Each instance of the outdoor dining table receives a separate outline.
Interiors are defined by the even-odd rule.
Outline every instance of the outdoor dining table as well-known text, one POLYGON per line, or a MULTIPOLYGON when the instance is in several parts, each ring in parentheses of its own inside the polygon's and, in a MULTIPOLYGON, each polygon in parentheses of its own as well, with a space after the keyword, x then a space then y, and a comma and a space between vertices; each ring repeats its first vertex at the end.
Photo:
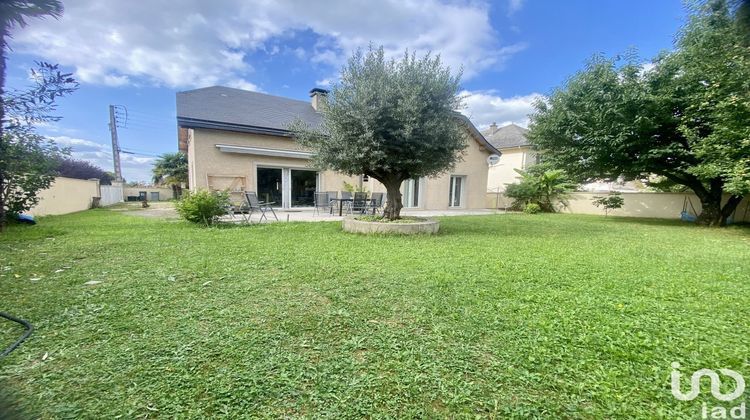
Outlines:
MULTIPOLYGON (((339 216, 343 216, 343 203, 346 202, 353 202, 353 198, 330 198, 330 201, 338 201, 339 203, 338 207, 339 209, 339 216)), ((369 198, 364 200, 364 201, 368 203, 368 207, 372 207, 372 213, 374 216, 375 212, 375 208, 371 205, 373 201, 373 199, 369 198)), ((333 213, 333 207, 331 207, 331 211, 329 212, 333 213)))

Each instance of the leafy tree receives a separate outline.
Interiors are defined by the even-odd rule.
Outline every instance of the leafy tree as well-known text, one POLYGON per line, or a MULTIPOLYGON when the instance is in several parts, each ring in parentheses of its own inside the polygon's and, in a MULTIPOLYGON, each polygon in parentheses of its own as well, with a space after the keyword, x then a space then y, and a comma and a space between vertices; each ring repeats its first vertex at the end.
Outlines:
POLYGON ((597 207, 603 207, 605 214, 605 218, 610 210, 622 208, 624 204, 624 199, 619 191, 615 191, 606 196, 594 196, 593 199, 592 204, 597 207))
POLYGON ((1 159, 5 174, 0 194, 6 212, 12 215, 18 214, 29 210, 39 202, 38 192, 48 188, 54 180, 58 161, 68 152, 58 147, 56 143, 30 131, 24 130, 5 130, 3 142, 3 151, 1 159))
POLYGON ((314 163, 321 169, 330 169, 351 175, 364 174, 381 182, 387 190, 387 202, 383 214, 386 219, 399 219, 402 206, 400 187, 403 181, 410 178, 434 176, 449 170, 461 158, 466 145, 466 140, 455 110, 461 106, 461 100, 458 95, 460 76, 452 76, 448 68, 443 66, 439 57, 426 56, 419 58, 407 52, 400 60, 387 60, 382 47, 375 49, 371 48, 365 53, 358 51, 352 56, 342 71, 340 82, 334 85, 322 110, 323 122, 321 127, 315 129, 296 122, 291 128, 299 142, 315 151, 314 163))
MULTIPOLYGON (((40 17, 51 16, 57 18, 62 15, 63 9, 62 3, 58 0, 5 0, 0 3, 0 190, 5 190, 5 179, 9 176, 4 167, 5 161, 2 157, 6 155, 11 147, 9 143, 5 143, 12 137, 4 135, 7 122, 6 102, 7 98, 5 90, 6 64, 7 59, 6 54, 7 44, 11 30, 15 27, 25 27, 29 17, 40 17)), ((0 232, 4 228, 6 221, 6 205, 3 195, 0 193, 0 232)), ((35 108, 40 104, 54 102, 54 90, 49 96, 30 102, 25 103, 35 108)), ((20 114, 34 115, 34 110, 28 111, 20 114)), ((24 102, 18 100, 14 103, 20 104, 24 102)))
POLYGON ((78 85, 70 74, 60 72, 57 65, 38 63, 39 68, 32 70, 34 84, 26 90, 14 90, 5 92, 4 103, 5 119, 2 124, 3 132, 0 145, 0 229, 5 226, 7 212, 27 211, 38 201, 36 197, 38 191, 49 186, 49 179, 54 177, 59 160, 68 154, 68 150, 59 148, 43 137, 34 133, 34 125, 40 122, 60 120, 55 116, 49 114, 55 110, 55 100, 76 90, 78 85))
POLYGON ((182 193, 182 184, 188 182, 188 160, 186 155, 180 151, 176 153, 168 153, 161 155, 154 165, 152 170, 153 174, 153 183, 161 185, 170 185, 173 190, 175 198, 179 198, 182 193))
POLYGON ((516 169, 516 172, 520 174, 522 178, 518 183, 510 184, 506 186, 505 195, 514 199, 512 207, 520 210, 524 209, 530 204, 534 204, 538 205, 540 211, 549 212, 554 212, 558 202, 565 204, 565 200, 575 189, 576 185, 570 181, 564 171, 556 169, 552 169, 546 164, 539 164, 531 167, 525 171, 516 169))
POLYGON ((58 176, 80 179, 90 179, 95 178, 99 179, 101 185, 110 185, 112 180, 114 180, 113 174, 102 169, 86 161, 68 158, 62 158, 57 163, 56 171, 58 176))
POLYGON ((546 101, 537 101, 528 136, 534 144, 544 151, 546 159, 554 165, 564 169, 580 182, 602 179, 610 180, 622 175, 628 179, 646 178, 653 174, 690 189, 697 195, 703 207, 697 223, 713 226, 723 225, 750 189, 750 45, 742 27, 724 0, 706 2, 694 9, 688 23, 678 36, 675 50, 658 58, 654 68, 646 71, 634 57, 627 57, 622 64, 616 59, 595 58, 546 101), (730 193, 730 199, 722 206, 723 193, 730 193))

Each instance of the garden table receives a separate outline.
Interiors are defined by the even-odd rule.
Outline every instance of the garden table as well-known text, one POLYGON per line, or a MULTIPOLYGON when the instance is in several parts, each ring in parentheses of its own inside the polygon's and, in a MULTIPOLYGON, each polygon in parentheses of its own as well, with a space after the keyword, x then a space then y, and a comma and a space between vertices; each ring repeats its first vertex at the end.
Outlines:
MULTIPOLYGON (((339 212, 339 216, 343 216, 343 203, 346 202, 353 202, 353 198, 331 198, 330 201, 338 201, 339 205, 338 204, 339 212)), ((370 204, 372 203, 372 199, 369 198, 364 200, 368 203, 368 208, 369 207, 373 207, 369 205, 370 204)), ((371 214, 375 214, 375 211, 374 206, 371 214)), ((333 207, 332 205, 330 212, 332 215, 333 211, 333 207)))

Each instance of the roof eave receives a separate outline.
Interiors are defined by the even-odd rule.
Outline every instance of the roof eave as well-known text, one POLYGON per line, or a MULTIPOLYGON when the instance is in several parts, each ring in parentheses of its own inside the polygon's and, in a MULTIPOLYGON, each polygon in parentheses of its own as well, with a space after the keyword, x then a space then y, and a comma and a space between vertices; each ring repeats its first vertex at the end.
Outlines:
POLYGON ((478 143, 484 147, 489 151, 500 156, 502 152, 490 143, 486 139, 470 120, 470 119, 463 114, 456 112, 455 114, 458 119, 468 128, 470 133, 478 143))
POLYGON ((237 132, 280 136, 287 137, 291 137, 292 133, 288 130, 266 127, 253 126, 215 121, 196 119, 178 116, 177 118, 178 126, 185 128, 195 128, 219 130, 223 130, 237 132))

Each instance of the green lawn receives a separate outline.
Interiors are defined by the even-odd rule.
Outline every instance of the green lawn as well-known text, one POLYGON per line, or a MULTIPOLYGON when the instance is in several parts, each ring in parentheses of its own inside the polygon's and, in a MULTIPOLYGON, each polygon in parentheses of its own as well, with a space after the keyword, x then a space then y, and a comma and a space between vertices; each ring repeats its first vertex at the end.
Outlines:
MULTIPOLYGON (((441 234, 433 237, 365 237, 341 233, 338 223, 299 223, 205 229, 177 221, 150 219, 104 210, 96 210, 73 215, 45 218, 35 227, 15 226, 0 238, 0 309, 30 320, 37 329, 29 340, 0 363, 0 387, 27 415, 51 417, 201 417, 219 414, 304 417, 585 417, 699 417, 701 402, 717 403, 707 391, 694 402, 678 402, 670 393, 671 362, 680 361, 685 377, 700 368, 732 368, 750 379, 750 230, 741 227, 711 230, 671 222, 564 215, 505 215, 443 218, 441 234)), ((0 348, 12 342, 21 329, 0 319, 0 348)))

